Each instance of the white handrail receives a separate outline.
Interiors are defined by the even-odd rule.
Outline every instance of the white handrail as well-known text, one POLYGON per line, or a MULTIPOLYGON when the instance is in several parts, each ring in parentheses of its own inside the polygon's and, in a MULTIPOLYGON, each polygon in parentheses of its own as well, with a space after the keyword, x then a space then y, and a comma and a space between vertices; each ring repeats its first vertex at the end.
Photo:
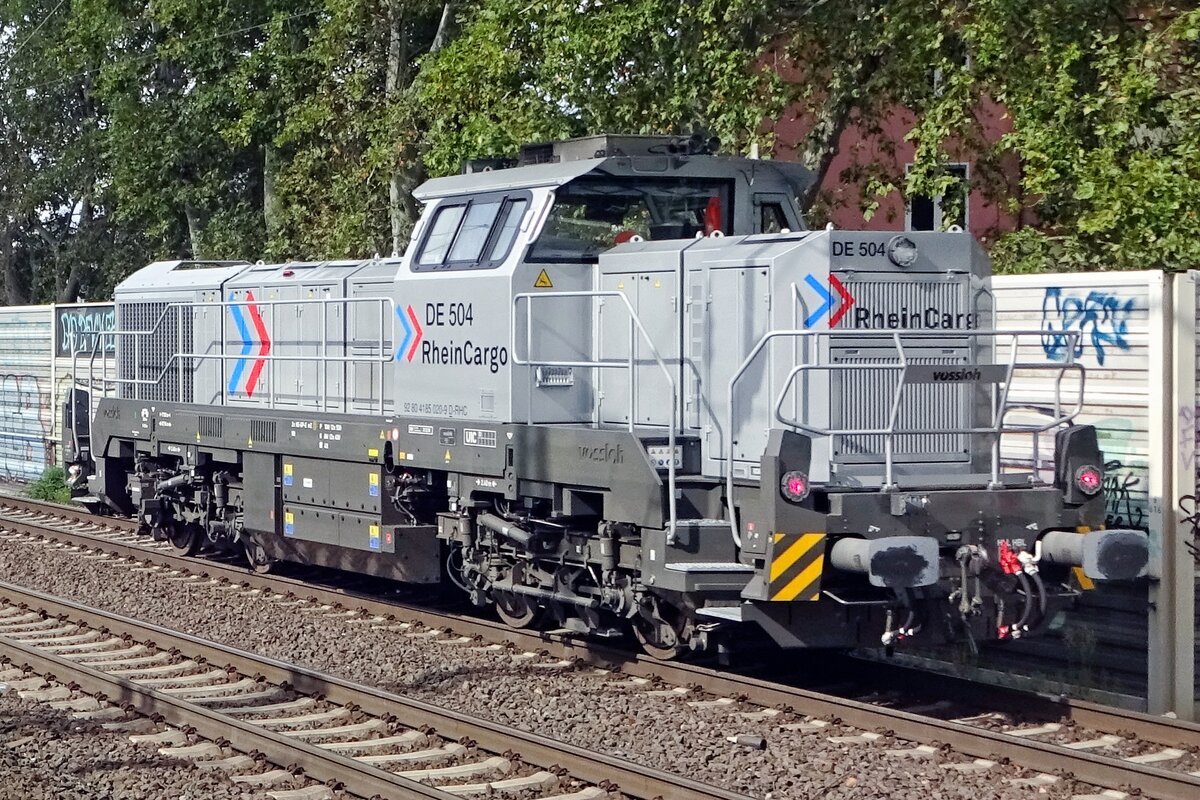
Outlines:
MULTIPOLYGON (((773 409, 775 419, 782 424, 816 436, 879 435, 884 437, 885 472, 882 487, 885 492, 893 487, 894 437, 901 435, 940 433, 993 434, 991 487, 999 486, 999 463, 1000 437, 1006 433, 1039 433, 1069 422, 1082 412, 1086 371, 1071 355, 1064 363, 1053 364, 1017 362, 1017 340, 1023 336, 1043 336, 1043 329, 972 330, 952 334, 942 331, 832 329, 821 331, 794 329, 769 331, 762 336, 730 378, 727 393, 726 426, 724 433, 726 488, 731 536, 737 548, 742 547, 735 501, 733 438, 737 384, 769 343, 780 338, 796 339, 849 338, 887 340, 894 345, 900 363, 854 364, 799 364, 789 372, 773 409), (1002 382, 1004 387, 993 416, 992 425, 987 427, 955 427, 931 429, 896 430, 896 424, 910 365, 905 350, 904 339, 933 339, 944 341, 949 334, 957 338, 1011 336, 1010 358, 1002 382), (835 371, 880 370, 898 371, 900 375, 891 404, 886 427, 873 429, 850 429, 818 428, 783 415, 783 405, 798 375, 817 370, 835 371), (1018 369, 1055 371, 1055 417, 1044 425, 1004 425, 1004 419, 1010 411, 1007 400, 1014 373, 1018 369), (1078 399, 1069 414, 1062 413, 1062 380, 1068 370, 1079 374, 1078 399)), ((1071 340, 1068 352, 1073 353, 1080 331, 1056 332, 1071 340)), ((971 367, 994 366, 980 364, 971 367)))
MULTIPOLYGON (((635 331, 644 340, 653 359, 662 371, 670 389, 671 401, 671 415, 668 430, 668 508, 667 539, 668 545, 675 541, 677 515, 675 454, 676 450, 676 431, 678 420, 678 395, 674 378, 625 294, 614 290, 579 290, 541 293, 519 293, 513 297, 513 314, 511 322, 511 345, 514 365, 526 366, 573 367, 594 369, 613 368, 625 368, 630 372, 629 413, 629 431, 633 433, 637 397, 635 345, 636 341, 635 331), (533 344, 532 339, 533 301, 554 298, 601 298, 618 297, 630 315, 630 331, 629 354, 625 360, 601 359, 582 361, 552 360, 537 360, 531 358, 533 344), (528 302, 525 324, 525 359, 521 358, 517 345, 517 310, 523 300, 528 302)), ((532 407, 531 403, 527 415, 527 422, 531 424, 532 407)))
MULTIPOLYGON (((319 355, 288 355, 274 352, 252 357, 268 362, 273 376, 275 362, 316 361, 322 365, 318 385, 327 380, 324 376, 326 364, 370 363, 383 365, 395 360, 395 353, 384 346, 387 339, 395 340, 393 323, 390 331, 384 321, 395 318, 395 300, 389 297, 320 297, 279 300, 230 300, 191 302, 176 301, 166 303, 152 326, 147 329, 100 331, 93 337, 91 350, 79 349, 72 351, 72 375, 78 376, 80 355, 88 355, 88 372, 86 383, 89 390, 89 422, 94 421, 94 403, 90 393, 98 381, 95 376, 96 358, 108 340, 113 342, 113 360, 118 364, 115 368, 108 365, 109 356, 102 356, 105 374, 99 379, 106 398, 110 387, 116 393, 123 386, 159 385, 174 366, 179 376, 177 387, 178 402, 183 402, 183 380, 185 360, 214 360, 222 362, 252 358, 248 355, 227 353, 223 313, 220 353, 182 352, 184 309, 220 308, 253 306, 271 308, 273 320, 276 306, 321 306, 321 332, 327 332, 327 307, 332 304, 347 308, 351 305, 376 305, 380 308, 379 356, 329 355, 327 335, 322 335, 319 355), (139 351, 142 338, 159 333, 169 315, 176 318, 178 328, 176 350, 167 360, 157 375, 151 378, 122 378, 119 372, 119 355, 116 351, 123 338, 133 337, 139 351), (107 377, 110 371, 118 372, 114 377, 107 377)), ((383 392, 385 382, 381 377, 379 388, 379 412, 383 413, 386 401, 383 392)), ((73 414, 72 438, 77 452, 79 448, 77 424, 73 414)), ((227 391, 222 373, 221 386, 221 405, 227 405, 227 391)), ((327 392, 321 392, 322 408, 327 408, 327 392)), ((270 405, 274 406, 275 387, 271 382, 270 405)), ((349 325, 347 315, 343 323, 349 325)), ((348 384, 345 395, 348 400, 348 384)))

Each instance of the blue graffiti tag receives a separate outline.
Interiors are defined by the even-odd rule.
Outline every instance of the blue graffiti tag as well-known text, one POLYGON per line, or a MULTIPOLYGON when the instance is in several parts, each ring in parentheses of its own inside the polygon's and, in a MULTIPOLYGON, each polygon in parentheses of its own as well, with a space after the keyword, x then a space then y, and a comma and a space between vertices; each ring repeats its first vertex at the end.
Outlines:
POLYGON ((1122 299, 1116 295, 1092 290, 1084 297, 1064 295, 1061 287, 1046 287, 1042 308, 1042 347, 1047 358, 1058 361, 1066 361, 1069 355, 1078 358, 1083 355, 1089 340, 1095 352, 1095 358, 1099 365, 1104 365, 1108 348, 1127 352, 1130 346, 1127 340, 1128 322, 1135 304, 1132 298, 1122 299), (1074 340, 1074 352, 1070 354, 1072 337, 1064 334, 1077 330, 1081 335, 1074 340))

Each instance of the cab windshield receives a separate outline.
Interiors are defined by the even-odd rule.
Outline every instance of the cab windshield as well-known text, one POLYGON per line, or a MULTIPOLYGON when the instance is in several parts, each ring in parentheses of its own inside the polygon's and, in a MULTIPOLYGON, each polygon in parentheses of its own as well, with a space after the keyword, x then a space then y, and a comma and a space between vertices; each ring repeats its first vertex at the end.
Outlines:
POLYGON ((690 239, 698 233, 710 234, 716 229, 728 234, 731 229, 731 193, 728 181, 684 179, 579 179, 560 188, 542 231, 530 250, 528 260, 538 262, 595 262, 602 251, 629 240, 636 234, 645 240, 690 239))

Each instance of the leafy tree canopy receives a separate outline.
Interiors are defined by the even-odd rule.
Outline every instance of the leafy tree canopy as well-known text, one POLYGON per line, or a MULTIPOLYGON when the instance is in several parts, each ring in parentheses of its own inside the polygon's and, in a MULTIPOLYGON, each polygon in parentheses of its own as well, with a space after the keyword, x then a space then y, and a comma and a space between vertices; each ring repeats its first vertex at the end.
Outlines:
POLYGON ((946 163, 971 158, 973 187, 1016 218, 1016 230, 989 241, 998 267, 1008 270, 1183 268, 1200 264, 1200 10, 1190 2, 1139 4, 1069 0, 820 0, 780 3, 743 0, 478 0, 456 3, 388 0, 0 0, 0 269, 7 301, 103 299, 121 277, 153 258, 328 258, 401 251, 418 211, 410 191, 428 175, 455 172, 464 158, 511 153, 523 142, 600 132, 714 132, 730 151, 799 157, 821 178, 805 201, 814 223, 832 212, 830 186, 849 185, 867 223, 888 196, 941 195, 956 203, 946 163), (852 167, 833 175, 837 149, 852 138, 870 140, 882 154, 909 147, 916 153, 908 170, 887 159, 855 160, 852 167), (796 119, 805 134, 785 150, 775 138, 779 119, 796 119), (1004 116, 998 133, 980 111, 998 105, 1004 116), (916 120, 896 135, 898 114, 916 120))

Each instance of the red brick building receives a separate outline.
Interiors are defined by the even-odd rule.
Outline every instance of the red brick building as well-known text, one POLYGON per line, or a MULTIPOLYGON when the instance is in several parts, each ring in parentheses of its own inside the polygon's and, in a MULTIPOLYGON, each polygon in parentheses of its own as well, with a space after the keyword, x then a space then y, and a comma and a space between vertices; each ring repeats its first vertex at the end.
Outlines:
MULTIPOLYGON (((912 162, 915 146, 903 138, 914 125, 914 115, 901 107, 880 123, 880 134, 869 134, 852 122, 842 132, 831 164, 822 182, 818 204, 835 226, 848 229, 923 230, 940 229, 945 221, 942 197, 916 197, 906 204, 899 191, 880 199, 880 206, 869 222, 863 217, 863 188, 868 170, 878 173, 881 168, 899 185, 912 162)), ((1019 192, 1019 166, 1015 156, 1007 157, 999 168, 979 165, 971 152, 960 151, 959 156, 948 168, 970 188, 964 214, 951 221, 968 229, 979 239, 989 241, 1001 233, 1013 230, 1023 221, 1005 208, 1019 192)), ((795 116, 781 120, 775 127, 777 158, 793 159, 808 128, 804 117, 795 116)), ((995 103, 985 103, 978 112, 983 138, 994 143, 1009 130, 1010 122, 1002 107, 995 103)))

